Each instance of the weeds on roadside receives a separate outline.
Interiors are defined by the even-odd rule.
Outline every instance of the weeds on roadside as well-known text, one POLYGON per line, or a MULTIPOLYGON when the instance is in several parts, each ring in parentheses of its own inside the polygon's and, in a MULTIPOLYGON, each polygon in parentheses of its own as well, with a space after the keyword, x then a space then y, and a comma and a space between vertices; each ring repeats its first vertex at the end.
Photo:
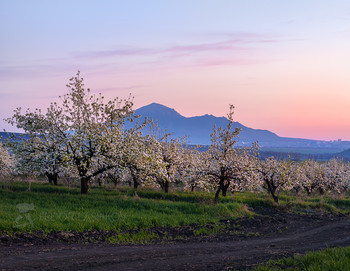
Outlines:
POLYGON ((282 270, 309 271, 348 271, 350 266, 350 247, 346 247, 344 248, 327 248, 326 250, 315 252, 310 252, 304 255, 297 255, 293 257, 283 259, 276 261, 270 261, 253 269, 255 271, 278 271, 282 270))

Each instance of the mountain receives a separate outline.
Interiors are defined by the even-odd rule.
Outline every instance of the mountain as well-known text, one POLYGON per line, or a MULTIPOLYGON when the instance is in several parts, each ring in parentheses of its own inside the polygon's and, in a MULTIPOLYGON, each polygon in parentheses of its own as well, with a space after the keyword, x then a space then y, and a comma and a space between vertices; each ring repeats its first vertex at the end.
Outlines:
POLYGON ((339 153, 339 156, 346 160, 350 160, 350 149, 346 149, 348 150, 345 150, 339 153))
MULTIPOLYGON (((156 121, 161 129, 165 129, 174 135, 174 137, 187 136, 188 141, 192 144, 197 144, 206 145, 210 144, 210 134, 212 133, 214 124, 218 127, 222 127, 227 125, 228 119, 224 117, 216 117, 212 115, 207 115, 191 117, 188 118, 181 115, 173 109, 172 109, 160 104, 154 103, 140 108, 135 111, 136 114, 144 117, 151 118, 156 121)), ((250 144, 258 139, 265 141, 273 141, 279 137, 275 134, 266 130, 259 130, 246 127, 238 122, 234 122, 234 126, 242 129, 240 136, 240 144, 250 144)))
MULTIPOLYGON (((228 119, 224 117, 216 117, 212 115, 207 115, 191 117, 185 117, 183 116, 173 109, 157 103, 152 103, 136 110, 135 113, 144 117, 151 118, 157 122, 160 128, 166 130, 175 137, 187 136, 187 139, 190 144, 210 145, 210 137, 214 124, 218 127, 222 127, 227 125, 228 119)), ((258 142, 260 147, 275 151, 284 148, 291 152, 301 152, 299 151, 309 152, 309 149, 324 149, 326 154, 328 152, 332 153, 339 152, 350 148, 350 141, 326 141, 305 139, 281 137, 271 131, 251 128, 245 126, 238 122, 234 122, 234 127, 241 128, 238 144, 242 146, 246 145, 250 145, 254 142, 258 142)))
POLYGON ((7 140, 7 139, 12 137, 12 135, 13 135, 18 138, 19 138, 24 135, 20 133, 4 132, 0 132, 0 140, 7 140))
MULTIPOLYGON (((248 146, 255 142, 257 142, 266 155, 276 155, 279 153, 289 153, 305 157, 309 155, 313 155, 319 159, 337 157, 342 157, 345 159, 350 159, 350 142, 338 140, 336 141, 328 141, 314 140, 295 138, 281 137, 270 131, 266 130, 249 128, 238 122, 234 122, 234 126, 242 129, 238 141, 239 146, 248 146)), ((189 144, 210 145, 210 135, 212 132, 214 124, 218 127, 223 127, 227 125, 228 119, 224 117, 216 117, 212 115, 207 115, 191 117, 184 117, 175 110, 160 104, 154 103, 140 108, 134 112, 138 115, 156 120, 160 128, 170 133, 175 137, 187 136, 187 140, 189 144)), ((10 134, 0 131, 0 138, 6 139, 10 134)))

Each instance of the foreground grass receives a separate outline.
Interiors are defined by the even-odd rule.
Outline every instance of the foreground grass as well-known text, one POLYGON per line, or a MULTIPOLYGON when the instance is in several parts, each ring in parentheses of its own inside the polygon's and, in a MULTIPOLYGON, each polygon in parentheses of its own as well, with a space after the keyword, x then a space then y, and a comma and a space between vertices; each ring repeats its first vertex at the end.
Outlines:
MULTIPOLYGON (((158 226, 173 227, 194 224, 218 223, 221 219, 236 218, 251 214, 244 204, 231 201, 217 204, 189 201, 173 201, 164 199, 144 198, 135 195, 129 191, 123 191, 92 189, 90 195, 80 195, 79 190, 75 188, 71 189, 40 184, 32 184, 30 193, 24 184, 0 185, 0 232, 19 232, 42 231, 46 232, 55 231, 69 231, 74 230, 78 231, 93 230, 113 230, 122 231, 134 229, 145 229, 158 226)), ((148 192, 140 190, 140 194, 148 192)))
POLYGON ((346 271, 350 270, 350 247, 343 248, 335 248, 331 249, 329 248, 323 251, 317 252, 310 252, 303 256, 295 256, 291 258, 287 258, 276 261, 271 261, 252 270, 255 271, 266 271, 270 270, 275 271, 281 270, 314 271, 335 271, 333 270, 342 271, 346 271))
POLYGON ((213 194, 204 192, 178 192, 166 194, 159 191, 143 189, 138 190, 136 196, 134 190, 127 187, 115 189, 95 188, 90 190, 90 195, 80 195, 80 188, 70 188, 39 183, 30 183, 18 182, 14 183, 0 183, 0 232, 22 232, 41 231, 45 232, 58 231, 112 230, 123 231, 138 229, 147 229, 160 226, 173 227, 194 224, 204 225, 208 223, 217 223, 221 220, 253 215, 246 207, 278 208, 301 213, 326 212, 350 214, 350 198, 337 199, 317 196, 300 198, 292 194, 284 194, 280 196, 280 205, 277 207, 266 193, 236 193, 232 196, 221 198, 218 204, 213 204, 213 194))

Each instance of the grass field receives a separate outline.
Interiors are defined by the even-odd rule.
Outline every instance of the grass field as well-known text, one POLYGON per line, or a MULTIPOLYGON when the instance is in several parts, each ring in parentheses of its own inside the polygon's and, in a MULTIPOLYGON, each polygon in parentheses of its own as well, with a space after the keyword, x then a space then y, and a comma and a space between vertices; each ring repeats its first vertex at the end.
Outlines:
POLYGON ((191 195, 183 194, 172 194, 166 195, 160 192, 150 191, 139 191, 137 197, 131 189, 113 190, 91 189, 90 195, 79 195, 79 189, 73 188, 55 187, 47 185, 34 183, 31 187, 31 192, 27 191, 28 185, 20 184, 0 185, 0 231, 14 232, 23 231, 35 231, 39 230, 47 232, 54 231, 68 231, 73 230, 80 231, 96 229, 101 230, 124 230, 162 226, 172 227, 193 224, 204 224, 210 222, 217 222, 222 219, 250 215, 243 203, 231 202, 212 204, 209 199, 209 195, 204 195, 198 199, 191 195))
POLYGON ((310 252, 305 255, 301 256, 296 256, 289 258, 282 259, 277 261, 271 261, 266 264, 261 265, 253 270, 256 271, 277 271, 284 270, 307 271, 346 271, 350 270, 350 247, 343 248, 329 248, 323 251, 315 252, 310 252))
MULTIPOLYGON (((213 204, 213 193, 197 192, 179 192, 166 194, 162 192, 153 190, 138 190, 136 196, 134 190, 127 187, 116 189, 110 189, 92 188, 89 195, 80 195, 79 188, 68 188, 60 186, 53 186, 46 184, 32 183, 28 192, 28 183, 0 183, 0 232, 51 231, 68 231, 73 230, 80 231, 97 229, 102 230, 115 230, 120 231, 134 229, 145 229, 158 226, 173 227, 192 224, 216 223, 224 219, 253 215, 248 207, 271 207, 275 205, 265 193, 237 193, 220 199, 219 203, 213 204)), ((302 198, 287 194, 280 197, 280 204, 278 208, 282 208, 303 213, 308 213, 321 210, 327 212, 349 213, 350 207, 350 199, 347 197, 343 199, 335 199, 328 197, 322 197, 302 198)))

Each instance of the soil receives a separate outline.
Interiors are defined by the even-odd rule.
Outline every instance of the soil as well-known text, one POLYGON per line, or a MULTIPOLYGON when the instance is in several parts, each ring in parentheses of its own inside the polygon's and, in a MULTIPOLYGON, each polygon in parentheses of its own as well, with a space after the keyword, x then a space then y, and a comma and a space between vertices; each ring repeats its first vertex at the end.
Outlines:
MULTIPOLYGON (((40 232, 16 234, 11 236, 4 234, 0 235, 0 270, 139 270, 245 270, 271 259, 276 259, 335 246, 350 246, 350 217, 341 215, 319 214, 302 214, 288 213, 277 209, 266 208, 253 210, 261 215, 249 218, 222 221, 220 225, 220 233, 211 236, 199 235, 199 226, 195 225, 173 228, 158 227, 149 230, 158 238, 145 245, 136 245, 126 244, 113 245, 106 241, 116 233, 112 231, 62 232, 56 232, 45 234, 40 232)), ((205 226, 208 231, 215 227, 211 223, 205 226)))

